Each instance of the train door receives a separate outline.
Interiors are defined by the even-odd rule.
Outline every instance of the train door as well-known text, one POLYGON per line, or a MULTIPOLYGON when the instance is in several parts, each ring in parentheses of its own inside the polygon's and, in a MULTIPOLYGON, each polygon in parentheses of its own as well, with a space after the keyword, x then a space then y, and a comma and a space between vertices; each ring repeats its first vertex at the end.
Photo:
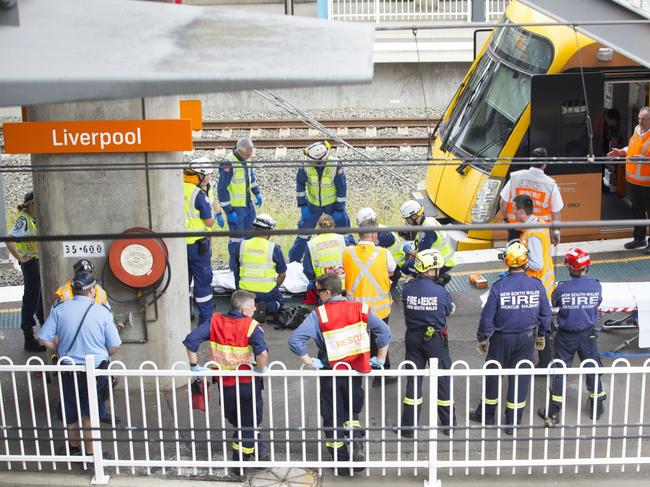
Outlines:
MULTIPOLYGON (((531 86, 531 116, 528 148, 529 152, 538 147, 546 147, 550 157, 585 158, 590 151, 590 144, 593 144, 593 152, 597 157, 603 155, 604 76, 600 73, 585 73, 584 78, 578 73, 533 76, 531 86), (593 130, 593 136, 590 140, 586 122, 587 108, 591 119, 593 130)), ((597 220, 601 218, 601 191, 603 172, 603 164, 571 164, 569 159, 567 163, 549 165, 545 172, 555 179, 560 189, 565 206, 562 212, 562 221, 588 220, 597 220)), ((576 228, 563 231, 565 237, 592 235, 595 230, 587 228, 576 228)))

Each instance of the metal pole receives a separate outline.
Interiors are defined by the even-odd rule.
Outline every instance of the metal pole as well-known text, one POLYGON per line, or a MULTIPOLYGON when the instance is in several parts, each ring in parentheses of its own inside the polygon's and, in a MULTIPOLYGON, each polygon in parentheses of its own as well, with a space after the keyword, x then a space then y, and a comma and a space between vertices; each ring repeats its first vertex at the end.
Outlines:
MULTIPOLYGON (((94 355, 86 355, 85 361, 87 388, 93 451, 94 476, 91 480, 91 485, 107 485, 110 477, 104 473, 102 443, 99 428, 101 427, 99 415, 97 385, 98 378, 96 374, 94 355)), ((81 434, 81 441, 85 441, 84 434, 81 434)))
POLYGON ((285 15, 294 15, 294 0, 285 0, 285 15))
MULTIPOLYGON (((437 443, 438 421, 437 403, 438 399, 438 358, 429 358, 429 391, 428 398, 429 418, 428 471, 428 475, 424 485, 427 487, 440 487, 441 483, 437 476, 437 443)), ((451 413, 453 416, 453 407, 450 407, 451 413)))
MULTIPOLYGON (((2 173, 0 173, 0 237, 6 237, 7 235, 6 209, 4 193, 4 177, 2 173)), ((5 243, 0 241, 0 262, 9 260, 9 253, 5 243)))

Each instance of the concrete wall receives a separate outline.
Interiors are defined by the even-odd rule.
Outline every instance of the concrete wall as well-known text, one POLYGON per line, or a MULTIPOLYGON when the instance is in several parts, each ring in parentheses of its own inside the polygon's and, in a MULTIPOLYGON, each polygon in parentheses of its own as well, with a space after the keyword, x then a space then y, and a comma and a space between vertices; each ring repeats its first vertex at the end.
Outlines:
MULTIPOLYGON (((368 85, 346 85, 330 87, 273 90, 278 94, 297 106, 306 110, 334 110, 343 108, 360 109, 423 108, 424 104, 418 64, 404 63, 402 64, 375 64, 373 82, 368 85)), ((428 106, 437 113, 444 110, 469 68, 470 63, 430 63, 422 65, 428 106)), ((204 115, 236 111, 263 112, 280 110, 264 100, 251 91, 240 91, 202 95, 204 115)))
MULTIPOLYGON (((35 172, 33 178, 39 232, 44 235, 119 233, 133 226, 149 227, 161 231, 182 231, 184 227, 182 176, 180 171, 100 170, 35 172), (147 200, 147 185, 151 196, 147 200)), ((190 330, 186 252, 185 239, 167 239, 166 243, 169 249, 172 281, 166 293, 158 302, 158 319, 147 324, 148 343, 123 345, 116 358, 124 361, 130 366, 136 366, 145 360, 152 360, 160 367, 170 367, 174 361, 187 359, 181 341, 190 330)), ((156 98, 46 105, 29 108, 29 121, 72 120, 111 120, 164 119, 179 118, 177 97, 162 97, 156 98)), ((96 169, 107 163, 144 163, 147 156, 149 162, 170 162, 182 160, 182 153, 161 153, 153 154, 134 153, 126 154, 32 155, 32 165, 84 164, 96 169)), ((72 276, 72 264, 79 258, 64 258, 62 242, 41 243, 41 274, 47 310, 51 304, 49 294, 72 276)), ((139 340, 144 336, 145 316, 140 303, 125 304, 113 303, 113 310, 117 316, 132 313, 133 327, 128 327, 122 334, 122 340, 139 340)), ((121 300, 134 299, 135 291, 125 287, 107 276, 105 284, 114 297, 121 300)), ((97 276, 101 278, 106 259, 93 258, 97 276)), ((147 307, 146 318, 153 319, 153 308, 147 307)), ((107 248, 113 243, 109 240, 104 242, 107 248)))

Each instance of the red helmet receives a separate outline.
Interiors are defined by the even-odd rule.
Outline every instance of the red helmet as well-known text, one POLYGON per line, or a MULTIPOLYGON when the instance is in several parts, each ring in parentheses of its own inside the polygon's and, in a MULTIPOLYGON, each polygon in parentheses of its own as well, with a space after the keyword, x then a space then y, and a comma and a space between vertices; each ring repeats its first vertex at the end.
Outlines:
POLYGON ((575 248, 570 250, 565 256, 565 262, 571 270, 579 271, 583 270, 589 267, 591 263, 589 254, 579 248, 575 248))

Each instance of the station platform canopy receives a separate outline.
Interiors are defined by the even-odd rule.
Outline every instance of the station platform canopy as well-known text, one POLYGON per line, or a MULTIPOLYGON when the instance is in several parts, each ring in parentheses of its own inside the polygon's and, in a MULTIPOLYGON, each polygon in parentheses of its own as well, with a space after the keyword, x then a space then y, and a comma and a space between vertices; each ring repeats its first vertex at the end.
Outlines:
POLYGON ((606 46, 650 69, 650 51, 647 47, 646 40, 650 39, 650 19, 645 11, 631 7, 629 3, 617 0, 521 0, 519 1, 562 23, 569 23, 617 21, 634 21, 638 23, 616 24, 584 24, 576 27, 577 31, 594 39, 606 46))
POLYGON ((18 0, 18 25, 0 25, 0 107, 89 100, 118 99, 181 94, 192 94, 251 89, 267 89, 371 82, 373 72, 372 56, 374 28, 370 25, 340 23, 310 18, 130 0, 18 0))

